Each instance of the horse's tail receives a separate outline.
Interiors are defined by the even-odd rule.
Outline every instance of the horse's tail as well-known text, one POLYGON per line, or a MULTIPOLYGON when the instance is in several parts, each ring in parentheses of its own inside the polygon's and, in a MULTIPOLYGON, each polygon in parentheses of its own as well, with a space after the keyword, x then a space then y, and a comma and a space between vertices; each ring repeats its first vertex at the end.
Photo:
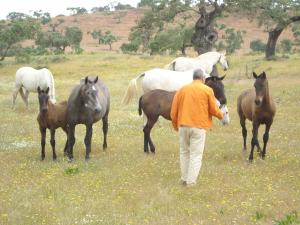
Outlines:
POLYGON ((143 97, 142 95, 139 99, 138 110, 139 115, 141 116, 142 114, 142 97, 143 97))
POLYGON ((49 70, 50 81, 51 85, 50 90, 50 98, 51 98, 53 103, 57 102, 56 101, 55 96, 55 90, 54 79, 52 74, 49 70))
POLYGON ((172 70, 175 71, 175 68, 176 60, 173 60, 172 62, 164 66, 164 69, 172 70))
POLYGON ((143 74, 142 74, 135 78, 130 81, 125 94, 122 100, 122 104, 123 104, 127 105, 134 96, 137 95, 138 90, 137 85, 137 80, 138 80, 146 75, 145 74, 144 72, 143 74))

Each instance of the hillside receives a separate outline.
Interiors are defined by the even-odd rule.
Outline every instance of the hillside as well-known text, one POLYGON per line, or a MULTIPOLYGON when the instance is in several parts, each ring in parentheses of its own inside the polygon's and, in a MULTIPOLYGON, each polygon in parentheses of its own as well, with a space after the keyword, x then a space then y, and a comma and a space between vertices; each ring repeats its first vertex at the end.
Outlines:
MULTIPOLYGON (((108 46, 98 45, 97 40, 92 39, 91 35, 87 34, 92 31, 101 29, 104 33, 107 30, 111 30, 113 34, 119 36, 120 40, 113 44, 113 50, 118 50, 122 43, 127 42, 129 33, 131 28, 135 25, 137 19, 144 15, 144 9, 132 9, 134 10, 124 11, 108 12, 89 14, 74 16, 61 16, 53 18, 53 22, 63 18, 64 22, 56 29, 62 31, 66 26, 79 26, 82 30, 84 35, 82 41, 81 46, 85 51, 90 52, 95 52, 104 50, 108 50, 108 46), (118 15, 121 15, 119 23, 118 15)), ((220 23, 224 24, 228 27, 232 27, 236 29, 246 31, 246 33, 243 37, 244 41, 242 48, 241 53, 246 53, 250 51, 249 47, 251 40, 257 39, 261 39, 262 41, 266 42, 268 34, 264 32, 263 28, 259 28, 256 21, 250 22, 247 18, 240 15, 233 15, 228 17, 220 19, 220 23)), ((293 37, 291 30, 287 29, 281 34, 279 41, 286 38, 290 39, 294 38, 293 37)), ((50 29, 50 27, 46 27, 43 29, 50 29)))

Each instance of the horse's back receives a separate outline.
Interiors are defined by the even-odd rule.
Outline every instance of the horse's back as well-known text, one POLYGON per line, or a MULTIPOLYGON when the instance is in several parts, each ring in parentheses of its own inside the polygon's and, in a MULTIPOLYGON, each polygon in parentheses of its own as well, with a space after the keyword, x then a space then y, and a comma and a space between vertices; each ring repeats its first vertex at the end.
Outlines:
POLYGON ((175 95, 176 91, 171 92, 160 89, 157 89, 150 91, 142 96, 141 103, 141 107, 146 115, 161 115, 165 118, 170 120, 170 114, 172 103, 172 101, 175 95))
POLYGON ((37 90, 37 86, 40 86, 40 88, 45 90, 48 87, 52 88, 51 87, 50 83, 51 85, 52 73, 47 69, 45 69, 37 70, 31 67, 22 67, 17 70, 16 75, 16 86, 20 87, 22 86, 27 90, 32 92, 36 92, 37 90))
POLYGON ((177 90, 184 85, 190 82, 192 82, 192 71, 187 71, 183 72, 167 70, 163 69, 153 69, 145 72, 145 74, 144 78, 142 82, 142 86, 144 93, 148 92, 155 89, 161 89, 167 91, 175 91, 177 90))

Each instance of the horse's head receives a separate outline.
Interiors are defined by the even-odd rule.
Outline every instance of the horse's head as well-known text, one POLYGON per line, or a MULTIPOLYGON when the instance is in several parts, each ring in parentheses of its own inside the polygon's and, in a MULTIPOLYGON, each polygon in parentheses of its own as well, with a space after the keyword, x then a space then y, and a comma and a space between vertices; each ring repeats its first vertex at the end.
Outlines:
POLYGON ((255 105, 258 107, 260 107, 262 104, 264 100, 265 94, 268 87, 266 76, 266 73, 264 72, 259 75, 258 75, 254 72, 253 71, 253 76, 255 79, 254 85, 256 94, 255 101, 255 105))
POLYGON ((214 93, 215 96, 222 106, 223 105, 227 103, 227 100, 225 95, 224 84, 222 82, 226 75, 225 75, 221 77, 213 76, 211 76, 207 78, 206 77, 205 84, 213 89, 214 93))
POLYGON ((228 68, 229 68, 227 59, 226 58, 226 53, 220 53, 220 56, 219 61, 222 66, 225 72, 228 68))
POLYGON ((48 110, 49 92, 49 88, 48 86, 46 90, 43 90, 38 86, 37 90, 38 94, 39 104, 40 112, 42 113, 46 113, 48 110))
POLYGON ((84 104, 84 107, 96 113, 98 113, 100 112, 102 108, 100 104, 99 100, 97 96, 98 95, 98 91, 95 85, 96 84, 98 80, 98 76, 93 80, 89 80, 88 77, 85 77, 84 82, 81 87, 80 94, 81 94, 81 98, 84 104))

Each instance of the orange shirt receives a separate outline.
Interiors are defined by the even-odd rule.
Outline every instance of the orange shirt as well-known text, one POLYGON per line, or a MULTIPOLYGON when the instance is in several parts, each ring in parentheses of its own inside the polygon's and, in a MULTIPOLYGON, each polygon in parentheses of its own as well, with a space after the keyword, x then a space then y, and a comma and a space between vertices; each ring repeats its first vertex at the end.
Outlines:
POLYGON ((175 95, 172 103, 171 114, 172 121, 173 127, 177 130, 179 126, 186 126, 206 129, 212 127, 212 115, 222 120, 223 114, 217 106, 215 97, 212 89, 206 85, 200 80, 195 80, 189 84, 182 87, 175 95))

